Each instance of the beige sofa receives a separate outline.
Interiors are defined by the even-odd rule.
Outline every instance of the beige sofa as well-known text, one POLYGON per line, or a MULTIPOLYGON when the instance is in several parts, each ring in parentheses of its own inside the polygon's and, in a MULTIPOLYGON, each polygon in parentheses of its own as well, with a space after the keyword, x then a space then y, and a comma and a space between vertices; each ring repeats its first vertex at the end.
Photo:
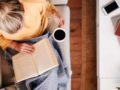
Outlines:
POLYGON ((50 1, 56 5, 58 9, 61 13, 65 20, 65 27, 67 35, 66 39, 64 43, 60 43, 59 45, 61 48, 63 55, 64 60, 68 66, 69 68, 70 79, 68 85, 68 89, 66 90, 71 90, 71 74, 72 76, 71 66, 70 51, 70 10, 68 6, 67 7, 68 0, 52 0, 50 1))
MULTIPOLYGON (((71 74, 71 69, 70 54, 70 10, 68 6, 67 5, 68 0, 52 0, 50 1, 56 5, 58 9, 61 13, 65 20, 65 27, 67 36, 64 43, 59 43, 59 45, 61 49, 63 54, 63 58, 66 64, 68 65, 70 77, 71 77, 71 76, 72 72, 71 74)), ((71 78, 70 79, 68 85, 68 89, 66 90, 71 90, 71 78)), ((2 77, 0 74, 0 86, 2 86, 2 77)), ((0 61, 1 63, 2 58, 0 58, 1 59, 0 61)), ((1 73, 1 69, 0 67, 0 71, 1 73)))

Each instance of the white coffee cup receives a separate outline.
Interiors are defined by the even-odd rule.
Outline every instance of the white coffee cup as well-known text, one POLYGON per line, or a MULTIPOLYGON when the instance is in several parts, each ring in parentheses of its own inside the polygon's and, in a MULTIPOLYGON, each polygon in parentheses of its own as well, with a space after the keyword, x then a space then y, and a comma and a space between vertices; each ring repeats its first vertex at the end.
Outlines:
POLYGON ((53 31, 52 35, 53 39, 57 42, 63 42, 65 40, 66 36, 66 34, 65 29, 61 28, 57 28, 53 31))

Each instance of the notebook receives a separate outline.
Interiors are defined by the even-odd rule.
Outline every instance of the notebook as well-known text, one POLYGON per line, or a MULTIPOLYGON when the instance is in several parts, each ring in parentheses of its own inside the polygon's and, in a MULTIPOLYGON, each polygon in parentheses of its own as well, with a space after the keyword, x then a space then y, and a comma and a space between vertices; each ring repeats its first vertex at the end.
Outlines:
POLYGON ((45 72, 58 66, 57 58, 56 57, 53 49, 48 39, 46 38, 33 45, 35 47, 35 51, 32 55, 28 54, 26 54, 20 53, 12 57, 14 71, 16 80, 16 82, 19 82, 30 78, 35 77, 44 73, 45 72))

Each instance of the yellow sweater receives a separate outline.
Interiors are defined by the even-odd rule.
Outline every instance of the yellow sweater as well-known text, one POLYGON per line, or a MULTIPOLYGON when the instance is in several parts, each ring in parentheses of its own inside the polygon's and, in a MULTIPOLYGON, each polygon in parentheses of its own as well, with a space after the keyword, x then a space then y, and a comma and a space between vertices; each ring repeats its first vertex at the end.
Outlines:
POLYGON ((8 33, 3 30, 0 30, 0 45, 3 49, 7 48, 12 41, 15 40, 19 41, 24 40, 28 40, 41 35, 44 31, 46 27, 47 29, 48 21, 47 16, 50 12, 52 14, 55 9, 55 7, 50 3, 46 0, 20 0, 21 4, 23 4, 24 10, 24 25, 17 33, 11 34, 8 33))

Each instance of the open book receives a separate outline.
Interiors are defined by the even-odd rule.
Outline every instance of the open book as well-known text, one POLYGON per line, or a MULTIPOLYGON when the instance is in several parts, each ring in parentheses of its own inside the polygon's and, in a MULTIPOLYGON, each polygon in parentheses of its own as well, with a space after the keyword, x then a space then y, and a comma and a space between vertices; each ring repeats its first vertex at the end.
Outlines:
POLYGON ((31 55, 27 54, 19 53, 16 55, 12 57, 14 71, 15 73, 16 82, 18 82, 34 77, 40 75, 45 72, 49 70, 58 66, 57 58, 56 57, 52 47, 48 39, 46 38, 42 40, 33 45, 35 48, 35 52, 31 55))

